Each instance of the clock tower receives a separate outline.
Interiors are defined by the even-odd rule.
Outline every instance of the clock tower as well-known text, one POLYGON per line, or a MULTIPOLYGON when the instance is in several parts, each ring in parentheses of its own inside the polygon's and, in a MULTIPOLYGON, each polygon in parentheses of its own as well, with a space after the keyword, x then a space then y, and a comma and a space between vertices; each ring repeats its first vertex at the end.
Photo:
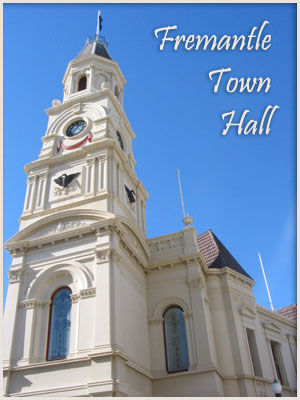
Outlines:
POLYGON ((117 63, 111 58, 106 41, 98 33, 93 37, 89 37, 82 51, 69 64, 63 78, 63 100, 53 100, 52 107, 46 110, 49 119, 38 158, 25 166, 27 187, 19 231, 5 245, 12 257, 4 319, 4 395, 10 397, 101 397, 105 396, 164 397, 255 397, 272 396, 273 379, 281 380, 284 396, 296 396, 296 323, 277 313, 257 305, 253 293, 253 280, 211 230, 198 235, 191 223, 193 219, 185 214, 183 230, 147 239, 145 224, 145 206, 148 194, 136 175, 132 146, 134 135, 123 108, 124 77, 117 63))
POLYGON ((4 359, 6 395, 41 395, 78 396, 127 395, 137 393, 151 396, 151 382, 145 371, 150 370, 150 357, 146 297, 146 267, 150 252, 146 239, 145 206, 148 194, 136 175, 132 146, 134 135, 123 108, 124 77, 117 63, 111 58, 105 39, 97 35, 88 38, 85 46, 76 58, 69 63, 63 78, 64 89, 63 101, 53 100, 52 107, 46 110, 49 120, 38 159, 26 165, 27 188, 19 232, 5 244, 12 256, 12 264, 9 271, 10 281, 5 312, 5 336, 4 359), (122 383, 128 371, 124 365, 131 365, 130 376, 126 376, 127 387, 122 383), (133 341, 135 332, 139 332, 139 341, 133 341))

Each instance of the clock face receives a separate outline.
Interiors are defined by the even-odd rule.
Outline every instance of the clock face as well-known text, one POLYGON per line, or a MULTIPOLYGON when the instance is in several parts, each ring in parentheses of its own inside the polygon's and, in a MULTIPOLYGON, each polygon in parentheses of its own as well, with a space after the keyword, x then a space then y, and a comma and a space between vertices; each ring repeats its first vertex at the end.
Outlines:
POLYGON ((87 123, 83 120, 80 120, 76 121, 69 126, 66 131, 66 136, 71 137, 73 137, 77 135, 83 131, 87 125, 87 123))

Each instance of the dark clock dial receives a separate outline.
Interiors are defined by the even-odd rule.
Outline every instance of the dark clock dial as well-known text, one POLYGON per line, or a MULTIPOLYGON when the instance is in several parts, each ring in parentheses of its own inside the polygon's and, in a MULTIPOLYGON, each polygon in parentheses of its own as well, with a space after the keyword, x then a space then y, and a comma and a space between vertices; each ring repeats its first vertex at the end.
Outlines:
POLYGON ((83 131, 87 125, 87 123, 83 120, 80 120, 76 121, 69 126, 66 131, 66 136, 71 137, 73 137, 77 135, 83 131))

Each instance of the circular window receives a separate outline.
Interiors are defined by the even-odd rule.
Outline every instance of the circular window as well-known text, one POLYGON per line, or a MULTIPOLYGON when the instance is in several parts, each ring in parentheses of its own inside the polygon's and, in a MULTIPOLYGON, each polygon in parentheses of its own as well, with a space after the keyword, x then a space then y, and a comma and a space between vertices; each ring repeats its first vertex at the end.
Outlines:
POLYGON ((68 137, 72 137, 76 136, 82 132, 86 127, 87 126, 87 122, 83 120, 78 120, 69 125, 66 131, 66 136, 68 137))

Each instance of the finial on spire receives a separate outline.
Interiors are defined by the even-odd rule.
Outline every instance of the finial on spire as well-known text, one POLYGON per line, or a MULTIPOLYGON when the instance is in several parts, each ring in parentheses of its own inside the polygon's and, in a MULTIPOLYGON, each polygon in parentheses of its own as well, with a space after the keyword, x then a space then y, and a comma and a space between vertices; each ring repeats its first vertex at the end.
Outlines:
POLYGON ((183 220, 182 220, 185 226, 187 227, 192 224, 193 220, 194 219, 187 214, 185 214, 184 204, 183 199, 182 191, 180 179, 180 173, 179 169, 177 169, 178 181, 180 194, 181 198, 181 202, 183 214, 183 220))
POLYGON ((103 20, 101 16, 101 12, 102 11, 98 10, 97 22, 97 26, 96 35, 98 36, 100 31, 102 30, 102 22, 103 20))

